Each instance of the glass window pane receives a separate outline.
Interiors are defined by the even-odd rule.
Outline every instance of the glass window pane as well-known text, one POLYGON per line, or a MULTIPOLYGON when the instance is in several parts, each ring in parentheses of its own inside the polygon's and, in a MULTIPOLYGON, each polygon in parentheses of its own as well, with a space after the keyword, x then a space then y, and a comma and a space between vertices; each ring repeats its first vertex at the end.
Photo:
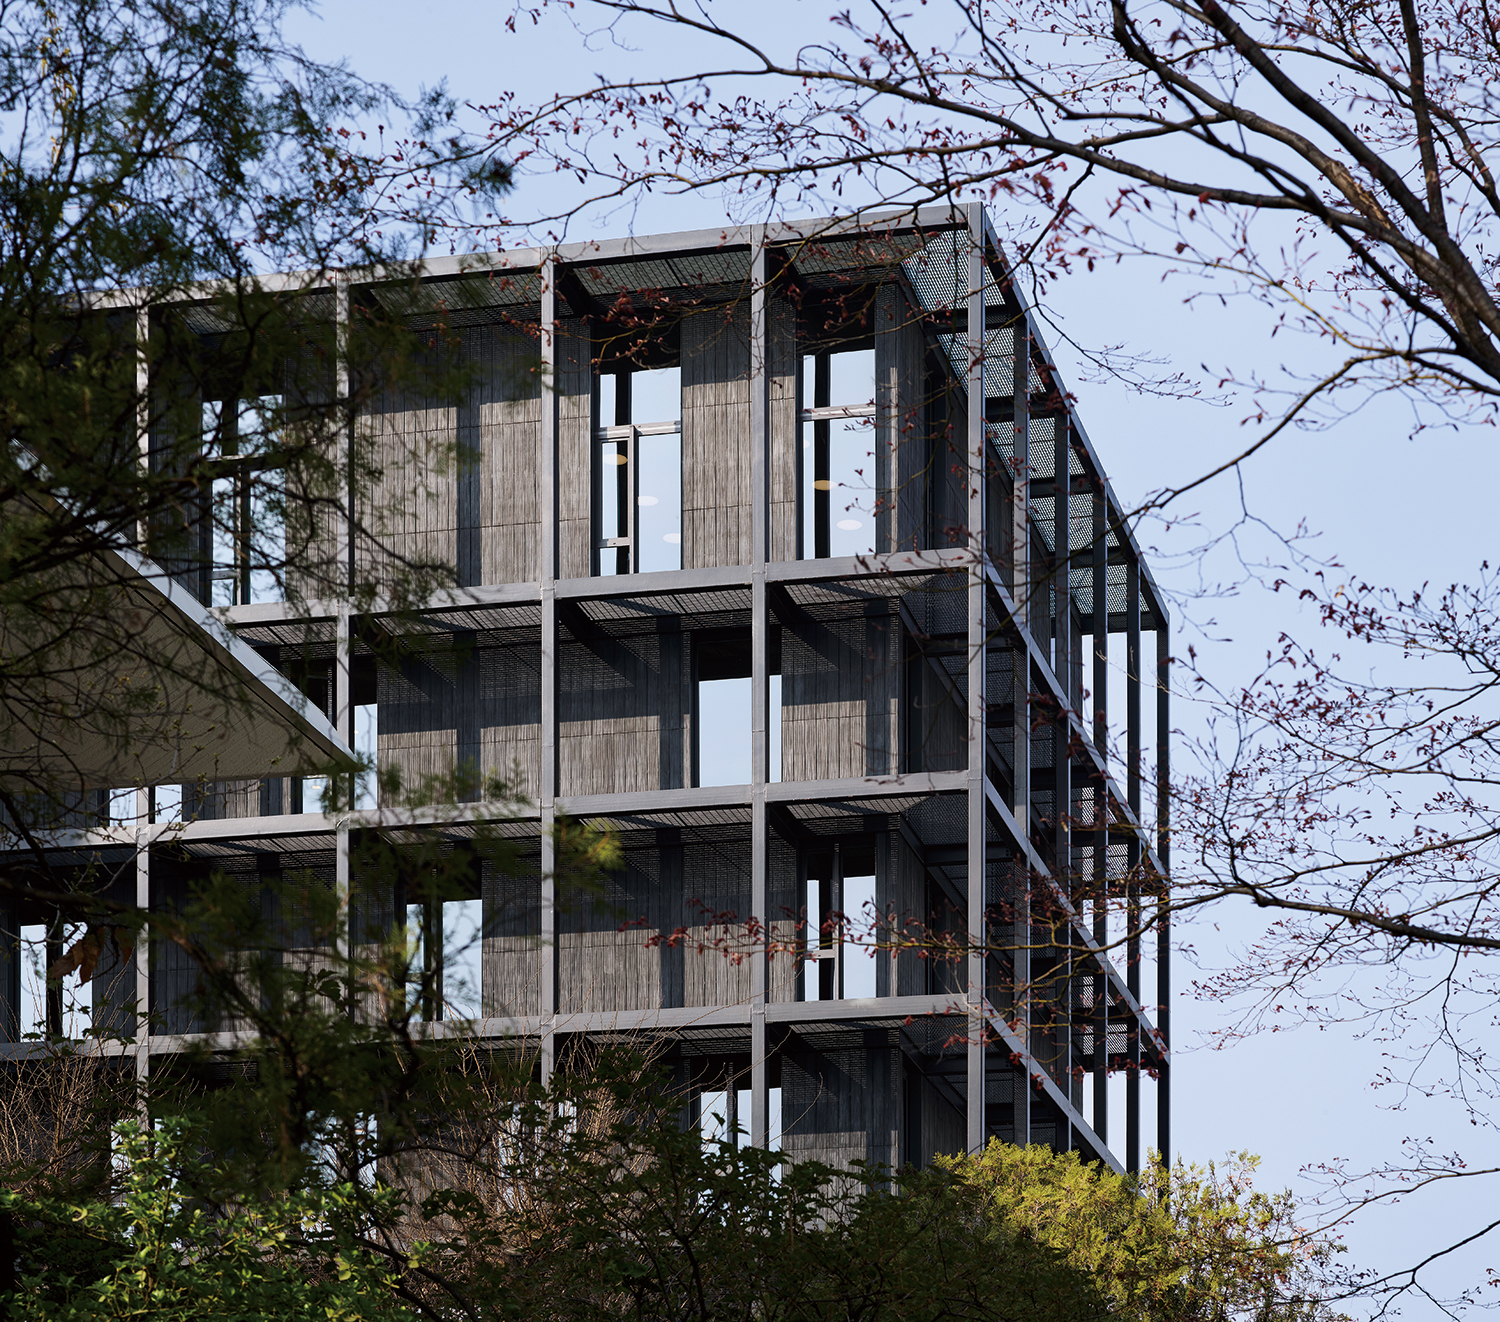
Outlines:
POLYGON ((443 1018, 478 1018, 481 1004, 481 937, 482 901, 478 898, 445 901, 443 905, 443 1018))
POLYGON ((704 1091, 700 1096, 700 1129, 705 1146, 727 1140, 730 1136, 728 1094, 726 1090, 704 1091))
POLYGON ((746 677, 698 681, 697 742, 700 786, 738 785, 750 783, 750 719, 751 679, 746 677))
POLYGON ((872 957, 872 931, 875 920, 875 876, 846 876, 843 881, 843 906, 846 919, 843 953, 844 993, 845 998, 870 998, 876 995, 876 959, 872 957))
POLYGON ((771 782, 780 782, 782 778, 782 699, 781 676, 772 674, 768 679, 769 694, 767 719, 768 723, 768 758, 767 779, 771 782))
POLYGON ((869 554, 874 550, 876 492, 873 421, 869 419, 847 419, 830 423, 830 555, 836 557, 869 554))
POLYGON ((371 768, 359 774, 354 805, 356 809, 375 809, 378 805, 377 765, 378 761, 378 704, 361 704, 354 708, 354 751, 369 762, 371 768))
MULTIPOLYGON (((804 421, 801 425, 802 466, 801 520, 802 530, 801 558, 806 559, 816 558, 816 501, 813 493, 817 482, 815 467, 815 423, 804 421)), ((810 393, 804 398, 811 399, 810 393)), ((811 361, 804 358, 804 363, 811 361)))
POLYGON ((834 353, 830 355, 830 406, 861 406, 874 404, 875 365, 873 349, 834 353))
POLYGON ((179 824, 182 819, 183 788, 181 784, 157 785, 153 790, 153 819, 156 823, 179 824))
POLYGON ((43 925, 25 925, 20 928, 20 946, 18 951, 20 963, 20 989, 19 1028, 21 1034, 46 1033, 45 970, 45 942, 46 930, 43 925))
POLYGON ((104 813, 107 823, 115 825, 127 825, 135 821, 137 813, 136 804, 136 792, 134 788, 106 790, 104 813))
POLYGON ((421 1017, 422 984, 425 960, 423 922, 424 905, 420 904, 408 904, 406 908, 405 931, 407 954, 407 1008, 417 1017, 421 1017))
POLYGON ((596 449, 596 466, 599 484, 599 505, 596 531, 598 572, 602 576, 610 576, 622 571, 626 558, 620 549, 611 549, 605 545, 609 539, 628 536, 628 493, 629 489, 628 444, 625 440, 607 440, 598 443, 596 449))
POLYGON ((243 455, 264 453, 276 444, 283 400, 281 395, 265 395, 239 401, 237 422, 238 430, 238 453, 243 455))
POLYGON ((328 777, 307 777, 302 780, 303 804, 303 811, 307 813, 322 813, 324 809, 324 799, 329 783, 328 777))
POLYGON ((236 533, 238 514, 235 478, 221 477, 212 481, 212 522, 211 537, 212 555, 211 606, 228 606, 236 604, 236 533))
MULTIPOLYGON (((19 964, 20 1001, 18 1017, 20 1033, 47 1034, 47 929, 45 925, 25 925, 20 929, 19 964)), ((84 988, 75 979, 61 981, 62 1001, 62 1035, 71 1040, 81 1039, 87 1031, 89 1008, 78 999, 84 988)), ((61 950, 66 952, 84 933, 80 924, 66 924, 62 930, 61 950)))
POLYGON ((624 481, 624 469, 628 461, 626 441, 600 441, 598 448, 598 461, 601 492, 598 535, 601 541, 625 535, 619 493, 624 481))
POLYGON ((595 423, 596 427, 607 427, 615 425, 616 413, 616 393, 617 377, 611 372, 598 377, 599 403, 595 423))
POLYGON ((221 427, 222 415, 222 401, 203 401, 201 408, 201 424, 203 439, 203 454, 209 458, 223 457, 224 451, 223 443, 224 439, 221 427))
POLYGON ((636 441, 639 470, 637 489, 637 535, 639 543, 637 565, 639 573, 681 569, 681 437, 673 434, 660 436, 640 436, 636 441))
POLYGON ((254 474, 250 492, 250 603, 281 602, 285 598, 278 576, 285 564, 286 550, 284 488, 282 474, 276 471, 261 471, 254 474))
POLYGON ((633 372, 631 383, 631 421, 638 425, 659 422, 679 421, 681 417, 681 373, 679 367, 633 372))

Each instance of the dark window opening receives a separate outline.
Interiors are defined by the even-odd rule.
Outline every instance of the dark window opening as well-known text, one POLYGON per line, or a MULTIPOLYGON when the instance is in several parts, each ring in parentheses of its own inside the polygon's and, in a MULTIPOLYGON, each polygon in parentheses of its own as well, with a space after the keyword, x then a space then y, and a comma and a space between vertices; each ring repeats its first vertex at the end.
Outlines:
POLYGON ((801 1001, 873 998, 876 994, 876 945, 881 925, 877 911, 875 846, 860 842, 839 844, 808 854, 804 869, 804 930, 798 994, 801 1001))
MULTIPOLYGON (((748 629, 694 634, 693 785, 705 786, 749 784, 752 776, 752 693, 750 633, 748 629)), ((781 691, 779 629, 772 629, 770 637, 767 718, 767 781, 778 782, 781 778, 781 691)))

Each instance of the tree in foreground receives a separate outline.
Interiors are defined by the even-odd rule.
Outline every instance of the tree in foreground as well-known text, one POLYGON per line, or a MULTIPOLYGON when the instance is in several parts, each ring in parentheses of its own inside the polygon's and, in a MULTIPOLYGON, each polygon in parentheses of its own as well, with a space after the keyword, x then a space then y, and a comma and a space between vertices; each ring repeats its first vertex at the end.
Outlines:
POLYGON ((1253 1193, 1244 1163, 1209 1174, 1180 1167, 1135 1179, 1080 1164, 1076 1155, 1000 1146, 923 1171, 841 1170, 703 1136, 683 1119, 683 1099, 638 1056, 607 1050, 560 1073, 546 1092, 512 1059, 475 1063, 485 1083, 437 1142, 382 1145, 348 1163, 337 1126, 284 1187, 247 1192, 239 1165, 203 1159, 209 1137, 194 1119, 170 1120, 147 1136, 126 1125, 117 1159, 128 1167, 112 1202, 4 1195, 16 1236, 19 1285, 11 1316, 305 1317, 310 1309, 330 1318, 694 1318, 1037 1319, 1070 1322, 1122 1317, 1163 1322, 1331 1322, 1318 1279, 1331 1249, 1297 1228, 1287 1199, 1253 1193))
MULTIPOLYGON (((358 414, 373 390, 419 378, 436 398, 463 388, 464 372, 416 362, 424 347, 399 317, 357 304, 341 316, 338 272, 376 267, 396 276, 425 250, 435 210, 504 188, 503 169, 474 174, 445 164, 454 142, 441 95, 412 104, 340 67, 315 63, 281 37, 285 0, 19 1, 0 10, 0 102, 8 108, 0 144, 0 811, 0 893, 11 922, 45 926, 47 1033, 63 1033, 63 995, 55 972, 123 961, 144 918, 134 905, 133 860, 60 870, 44 848, 49 832, 140 822, 136 789, 164 778, 174 748, 189 753, 255 712, 255 686, 168 619, 162 594, 140 580, 158 569, 202 607, 338 596, 367 601, 378 586, 396 608, 452 581, 452 568, 434 557, 400 555, 387 534, 397 514, 358 414), (392 162, 345 125, 377 112, 427 143, 392 162), (333 527, 353 529, 341 554, 333 527)), ((421 441, 402 459, 413 472, 439 472, 457 460, 451 444, 421 441)), ((293 677, 315 707, 327 707, 327 685, 311 670, 293 677)), ((331 769, 310 765, 257 768, 261 776, 331 769)), ((211 766, 189 792, 214 790, 211 766)))

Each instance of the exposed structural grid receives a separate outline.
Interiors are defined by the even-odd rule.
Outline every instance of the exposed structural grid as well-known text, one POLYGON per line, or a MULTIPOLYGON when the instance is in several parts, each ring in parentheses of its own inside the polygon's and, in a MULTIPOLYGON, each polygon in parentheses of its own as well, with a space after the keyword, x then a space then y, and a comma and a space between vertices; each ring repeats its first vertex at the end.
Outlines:
MULTIPOLYGON (((432 953, 450 992, 427 1007, 427 1031, 533 1050, 545 1075, 582 1039, 654 1039, 700 1114, 724 1113, 748 1142, 830 1162, 923 1163, 998 1139, 1046 1144, 1124 1169, 1140 1166, 1143 1141, 1169 1152, 1168 623, 1165 606, 981 206, 840 219, 589 242, 425 262, 420 272, 330 274, 326 289, 296 293, 342 337, 352 308, 375 306, 456 352, 472 369, 460 399, 425 399, 415 377, 373 393, 358 423, 377 457, 375 500, 409 492, 387 534, 395 551, 450 560, 459 586, 401 613, 352 594, 289 605, 223 549, 175 580, 319 707, 340 739, 411 781, 465 763, 519 777, 527 804, 466 802, 456 811, 393 817, 372 786, 346 813, 316 812, 315 787, 287 775, 149 788, 141 821, 60 839, 58 866, 135 859, 121 898, 174 907, 211 869, 260 879, 297 872, 348 896, 352 833, 372 825, 461 842, 474 823, 502 821, 531 863, 521 874, 485 874, 430 927, 474 934, 432 953), (608 823, 624 859, 600 895, 561 904, 552 876, 556 821, 608 823), (420 475, 378 457, 388 437, 395 456, 429 443, 434 459, 420 475)), ((140 1073, 192 1042, 233 1052, 233 1024, 203 1024, 191 1002, 192 970, 173 947, 140 942, 121 978, 94 977, 94 1019, 122 1027, 140 1073), (134 998, 151 1007, 150 1031, 130 1039, 134 998)), ((188 301, 152 311, 212 345, 216 327, 188 301)), ((203 416, 252 416, 256 401, 202 398, 203 416)), ((28 1012, 13 960, 8 1021, 14 1038, 28 1012)), ((395 894, 385 910, 396 923, 416 920, 395 894)), ((12 930, 47 920, 17 911, 12 930)))

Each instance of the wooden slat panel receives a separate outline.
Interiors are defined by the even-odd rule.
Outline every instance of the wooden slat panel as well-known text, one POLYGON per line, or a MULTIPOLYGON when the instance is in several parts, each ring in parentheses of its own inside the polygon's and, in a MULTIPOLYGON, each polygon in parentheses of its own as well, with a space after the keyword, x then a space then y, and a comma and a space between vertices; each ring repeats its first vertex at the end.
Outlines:
POLYGON ((535 799, 540 785, 541 685, 539 647, 533 644, 499 648, 480 648, 477 653, 479 710, 475 718, 479 728, 482 772, 515 781, 517 792, 535 799))
POLYGON ((920 1118, 919 1122, 921 1154, 913 1154, 913 1159, 926 1166, 938 1154, 959 1155, 964 1152, 967 1140, 965 1117, 924 1077, 920 1082, 919 1093, 920 1118))
POLYGON ((768 842, 767 915, 756 915, 765 918, 770 932, 770 941, 779 951, 770 957, 767 1000, 774 1003, 791 1003, 797 999, 797 958, 794 952, 804 901, 797 864, 797 849, 772 830, 768 842))
POLYGON ((396 384, 375 394, 356 423, 355 454, 369 466, 367 489, 359 494, 355 508, 370 537, 357 540, 354 550, 356 581, 372 581, 385 590, 399 583, 405 574, 433 565, 453 566, 457 554, 458 486, 456 459, 458 408, 425 395, 419 385, 396 384))
POLYGON ((704 310, 682 323, 683 433, 682 437, 683 489, 683 568, 746 564, 751 556, 748 306, 741 303, 704 310))
POLYGON ((943 419, 931 444, 932 459, 928 487, 931 493, 932 527, 928 535, 932 547, 943 550, 968 544, 967 485, 968 458, 965 442, 966 399, 962 391, 952 390, 938 409, 943 419))
POLYGON ((472 421, 458 439, 466 449, 480 453, 480 506, 482 583, 491 584, 534 581, 539 575, 540 537, 538 502, 542 399, 539 344, 535 338, 513 328, 486 327, 465 331, 465 349, 477 366, 477 378, 466 415, 472 421))
POLYGON ((684 951, 684 1006, 721 1006, 747 1004, 751 993, 751 959, 743 957, 749 948, 744 921, 751 913, 750 860, 751 852, 749 840, 723 842, 688 842, 683 845, 682 915, 680 921, 688 933, 684 951))
POLYGON ((515 760, 521 762, 520 792, 534 794, 539 776, 540 712, 540 662, 535 643, 502 647, 478 647, 469 652, 436 651, 406 658, 399 667, 381 665, 378 682, 379 761, 381 768, 400 767, 403 784, 416 784, 423 776, 449 773, 461 755, 466 762, 478 761, 479 772, 511 778, 515 760))
POLYGON ((901 1065, 899 1049, 885 1044, 886 1032, 875 1031, 852 1037, 864 1043, 820 1052, 795 1051, 782 1054, 783 1149, 798 1159, 813 1159, 847 1169, 856 1161, 896 1164, 900 1125, 901 1065))
POLYGON ((927 440, 923 420, 923 334, 901 286, 888 285, 881 288, 875 310, 876 417, 877 507, 878 551, 907 550, 925 547, 926 484, 928 476, 927 440))
MULTIPOLYGON (((307 492, 295 475, 288 475, 286 486, 286 546, 288 591, 307 598, 325 598, 342 589, 347 575, 337 561, 337 550, 340 544, 340 515, 325 502, 309 507, 298 499, 307 492)), ((311 350, 288 361, 283 379, 283 395, 290 425, 325 429, 326 423, 316 416, 334 395, 334 378, 331 358, 311 350), (305 407, 314 417, 299 424, 297 412, 305 407)))
POLYGON ((608 877, 602 893, 579 897, 560 913, 559 954, 560 1008, 565 1012, 651 1009, 677 1003, 673 966, 680 966, 680 953, 662 943, 650 944, 651 937, 671 934, 677 923, 678 908, 672 902, 679 894, 672 873, 681 871, 676 850, 632 849, 625 853, 623 870, 608 877))
POLYGON ((559 499, 560 577, 584 577, 592 573, 592 386, 593 372, 587 324, 579 319, 559 322, 557 352, 559 499))
POLYGON ((786 299, 770 298, 768 308, 770 468, 769 560, 789 561, 797 558, 799 521, 798 478, 801 438, 798 417, 798 355, 795 308, 786 299))
POLYGON ((507 876, 487 864, 481 881, 484 933, 482 940, 481 973, 484 1014, 495 1016, 540 1014, 541 960, 540 942, 541 880, 538 874, 507 876))
MULTIPOLYGON (((920 858, 913 852, 899 831, 890 833, 887 868, 888 912, 892 915, 896 936, 924 930, 927 918, 925 869, 920 858)), ((917 950, 900 949, 895 953, 896 985, 891 995, 924 995, 927 991, 926 967, 929 961, 924 961, 917 950)))
MULTIPOLYGON (((945 666, 961 671, 962 658, 949 656, 937 662, 923 658, 912 660, 914 704, 908 714, 907 735, 910 745, 907 751, 907 763, 913 769, 932 771, 958 770, 967 765, 966 719, 962 696, 962 673, 944 678, 945 666)), ((997 703, 1003 699, 992 691, 990 700, 997 703)))
POLYGON ((782 686, 782 778, 786 781, 890 774, 897 748, 900 690, 900 629, 897 617, 883 616, 822 623, 805 617, 783 623, 781 664, 782 686))
POLYGON ((561 677, 559 748, 562 794, 614 793, 683 786, 689 698, 682 676, 683 635, 666 634, 569 642, 559 649, 561 677))

